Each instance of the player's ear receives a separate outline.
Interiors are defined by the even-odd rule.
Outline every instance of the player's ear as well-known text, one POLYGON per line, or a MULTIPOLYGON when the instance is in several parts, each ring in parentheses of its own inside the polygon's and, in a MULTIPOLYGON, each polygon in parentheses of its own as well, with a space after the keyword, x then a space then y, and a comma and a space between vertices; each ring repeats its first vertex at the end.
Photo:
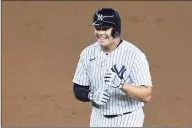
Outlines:
POLYGON ((113 28, 111 34, 113 38, 116 38, 120 36, 120 33, 115 29, 117 28, 113 28))

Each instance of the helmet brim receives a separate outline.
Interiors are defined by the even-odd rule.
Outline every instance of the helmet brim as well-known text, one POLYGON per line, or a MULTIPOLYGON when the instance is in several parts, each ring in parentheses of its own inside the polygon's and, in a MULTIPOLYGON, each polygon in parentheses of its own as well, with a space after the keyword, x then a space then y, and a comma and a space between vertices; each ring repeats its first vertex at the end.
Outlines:
POLYGON ((107 21, 97 21, 88 26, 101 27, 114 27, 116 25, 114 23, 107 21))

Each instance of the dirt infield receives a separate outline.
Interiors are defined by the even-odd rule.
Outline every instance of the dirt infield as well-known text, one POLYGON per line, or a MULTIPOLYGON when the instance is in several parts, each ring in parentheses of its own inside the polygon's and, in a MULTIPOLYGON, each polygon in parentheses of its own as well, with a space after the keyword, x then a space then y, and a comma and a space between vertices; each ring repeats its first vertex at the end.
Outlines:
POLYGON ((127 40, 133 43, 145 52, 149 59, 152 73, 154 89, 153 90, 153 99, 151 103, 145 105, 145 110, 146 116, 145 125, 149 126, 153 125, 170 126, 192 125, 191 109, 192 107, 192 98, 191 94, 192 86, 191 74, 192 70, 192 59, 190 59, 192 54, 192 18, 191 14, 192 10, 192 2, 188 1, 182 2, 156 2, 131 2, 100 2, 102 1, 94 2, 68 2, 55 2, 51 1, 43 2, 34 1, 22 2, 7 2, 3 1, 2 4, 2 119, 3 126, 89 126, 90 106, 88 103, 81 103, 75 99, 72 90, 72 80, 81 50, 95 41, 93 29, 87 26, 92 22, 92 16, 96 9, 103 7, 112 7, 118 10, 122 18, 122 38, 127 40))

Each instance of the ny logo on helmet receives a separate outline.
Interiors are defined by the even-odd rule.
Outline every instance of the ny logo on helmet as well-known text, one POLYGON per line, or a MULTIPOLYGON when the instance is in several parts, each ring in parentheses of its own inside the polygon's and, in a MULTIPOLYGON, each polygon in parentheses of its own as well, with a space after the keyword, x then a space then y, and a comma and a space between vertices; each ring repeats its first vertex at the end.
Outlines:
POLYGON ((103 21, 104 18, 114 17, 114 15, 110 16, 104 16, 101 14, 97 14, 98 18, 97 16, 97 21, 103 21))
POLYGON ((100 14, 96 15, 98 16, 97 21, 103 21, 104 16, 100 14))

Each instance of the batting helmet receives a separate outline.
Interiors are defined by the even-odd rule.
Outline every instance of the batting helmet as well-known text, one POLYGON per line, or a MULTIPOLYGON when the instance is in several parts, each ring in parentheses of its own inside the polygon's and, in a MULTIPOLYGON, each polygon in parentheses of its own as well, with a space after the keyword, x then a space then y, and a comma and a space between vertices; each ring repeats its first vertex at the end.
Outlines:
POLYGON ((93 17, 93 21, 92 26, 101 27, 111 27, 113 28, 112 32, 112 36, 115 38, 119 37, 121 33, 121 19, 118 13, 118 12, 111 8, 104 8, 97 10, 94 15, 93 17))

